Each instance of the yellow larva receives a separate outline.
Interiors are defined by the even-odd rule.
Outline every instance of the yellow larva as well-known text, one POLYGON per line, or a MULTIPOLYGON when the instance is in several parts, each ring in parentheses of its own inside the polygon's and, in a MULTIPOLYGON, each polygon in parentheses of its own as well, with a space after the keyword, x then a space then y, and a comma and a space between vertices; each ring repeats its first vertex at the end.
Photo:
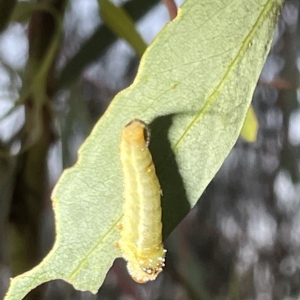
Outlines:
POLYGON ((124 196, 123 215, 121 227, 121 237, 118 244, 122 252, 123 256, 128 262, 127 267, 130 274, 135 281, 141 283, 156 279, 157 275, 162 271, 164 264, 166 250, 164 250, 162 240, 161 203, 161 191, 158 179, 155 172, 155 169, 150 152, 148 148, 149 136, 149 130, 146 124, 142 120, 134 119, 123 128, 120 147, 120 156, 124 180, 124 196))

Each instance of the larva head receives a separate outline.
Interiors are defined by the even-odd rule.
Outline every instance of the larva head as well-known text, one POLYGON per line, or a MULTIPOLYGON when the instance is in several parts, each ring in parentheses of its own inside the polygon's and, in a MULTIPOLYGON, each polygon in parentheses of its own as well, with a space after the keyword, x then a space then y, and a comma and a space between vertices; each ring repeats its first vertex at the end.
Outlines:
POLYGON ((133 279, 134 280, 139 283, 145 283, 149 281, 155 280, 159 273, 163 271, 166 250, 163 249, 163 247, 158 248, 160 249, 156 249, 156 253, 152 253, 152 255, 145 255, 142 257, 136 257, 136 259, 132 261, 129 261, 127 267, 130 274, 133 279))
POLYGON ((134 119, 125 126, 122 132, 122 139, 130 141, 132 143, 133 141, 137 143, 146 143, 146 146, 148 146, 150 138, 150 130, 147 124, 144 122, 138 119, 134 119))

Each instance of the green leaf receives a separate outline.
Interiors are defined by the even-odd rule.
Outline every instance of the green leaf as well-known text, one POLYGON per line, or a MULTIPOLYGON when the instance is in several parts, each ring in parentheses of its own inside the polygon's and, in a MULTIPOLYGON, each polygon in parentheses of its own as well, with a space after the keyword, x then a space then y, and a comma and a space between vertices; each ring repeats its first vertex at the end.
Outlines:
POLYGON ((122 7, 118 7, 108 0, 98 0, 100 8, 100 12, 104 21, 109 28, 119 37, 124 39, 134 48, 138 55, 142 56, 147 46, 140 35, 137 31, 135 27, 135 23, 122 7))
POLYGON ((246 141, 250 143, 251 143, 255 142, 257 138, 258 126, 258 122, 252 105, 251 105, 248 110, 246 116, 241 132, 241 137, 246 141))
POLYGON ((13 279, 6 299, 20 299, 32 289, 43 282, 59 278, 73 284, 76 289, 87 290, 96 293, 114 259, 122 254, 112 245, 120 238, 116 228, 121 218, 122 194, 122 181, 118 150, 121 130, 126 123, 135 117, 151 123, 152 133, 151 148, 163 193, 163 214, 164 236, 166 237, 176 225, 196 202, 203 191, 218 170, 238 138, 258 78, 269 49, 281 4, 280 0, 248 0, 241 1, 223 0, 187 0, 182 7, 177 18, 166 26, 144 54, 136 80, 130 87, 117 95, 105 114, 96 125, 94 129, 80 149, 78 162, 74 166, 64 172, 52 194, 55 213, 57 237, 54 247, 42 263, 33 269, 13 279))

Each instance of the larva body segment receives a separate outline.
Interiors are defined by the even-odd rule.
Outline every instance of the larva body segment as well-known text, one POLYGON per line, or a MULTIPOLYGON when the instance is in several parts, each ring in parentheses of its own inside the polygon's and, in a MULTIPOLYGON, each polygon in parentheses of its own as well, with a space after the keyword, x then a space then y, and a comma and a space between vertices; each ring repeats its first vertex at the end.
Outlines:
POLYGON ((119 243, 123 256, 128 262, 127 269, 134 280, 140 283, 144 283, 150 280, 154 280, 161 271, 164 265, 164 259, 166 250, 164 250, 162 240, 161 203, 161 191, 150 152, 148 148, 148 141, 145 137, 145 132, 149 135, 149 131, 146 124, 138 119, 135 119, 126 125, 122 132, 120 151, 120 155, 124 181, 124 199, 122 225, 121 236, 119 243))

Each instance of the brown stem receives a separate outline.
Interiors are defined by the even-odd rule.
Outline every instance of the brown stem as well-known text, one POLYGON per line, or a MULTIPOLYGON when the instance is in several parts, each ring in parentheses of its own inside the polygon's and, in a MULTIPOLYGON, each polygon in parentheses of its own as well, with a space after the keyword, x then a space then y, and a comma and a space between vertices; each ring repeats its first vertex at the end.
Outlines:
POLYGON ((163 0, 164 3, 168 10, 170 16, 170 20, 173 20, 177 15, 177 6, 174 0, 163 0))

